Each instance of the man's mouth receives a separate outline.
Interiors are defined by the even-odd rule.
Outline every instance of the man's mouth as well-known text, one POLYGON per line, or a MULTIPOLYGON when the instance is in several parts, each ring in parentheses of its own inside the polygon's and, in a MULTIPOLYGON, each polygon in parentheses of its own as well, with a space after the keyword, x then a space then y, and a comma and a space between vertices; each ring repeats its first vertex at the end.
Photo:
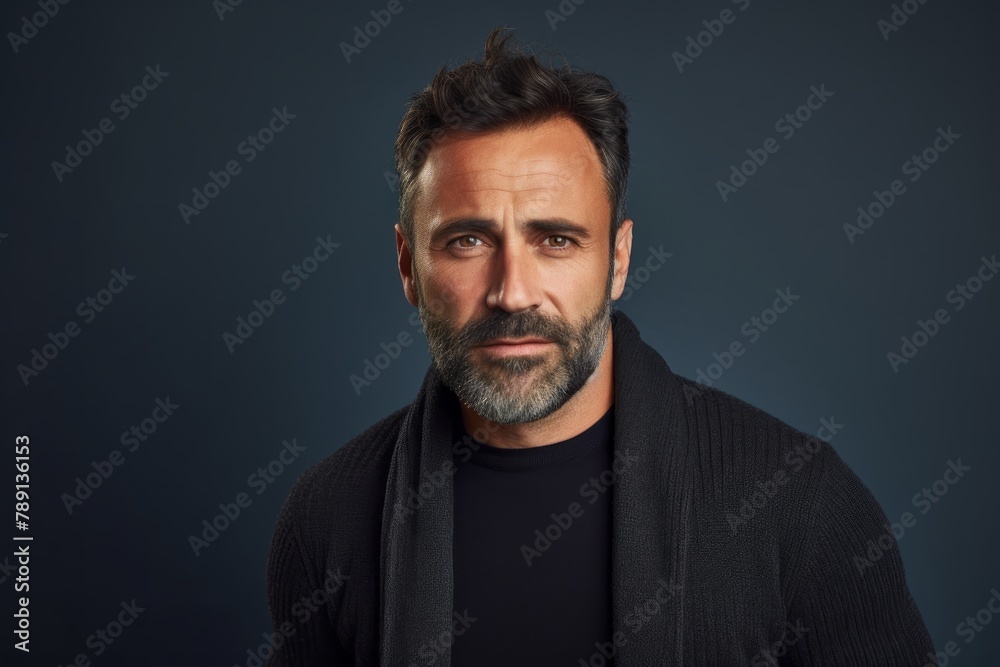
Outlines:
POLYGON ((486 341, 475 346, 494 354, 502 355, 535 354, 546 351, 553 343, 546 339, 538 337, 525 337, 523 338, 499 338, 486 341))

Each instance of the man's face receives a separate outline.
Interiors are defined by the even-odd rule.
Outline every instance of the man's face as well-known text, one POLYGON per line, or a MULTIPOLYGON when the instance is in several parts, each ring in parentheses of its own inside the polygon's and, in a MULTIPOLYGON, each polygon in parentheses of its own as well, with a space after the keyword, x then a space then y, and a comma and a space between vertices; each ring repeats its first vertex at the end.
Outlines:
POLYGON ((497 423, 533 422, 557 410, 590 378, 604 354, 610 323, 611 300, 621 296, 630 245, 630 220, 618 232, 624 265, 614 274, 610 259, 610 207, 597 151, 577 122, 561 117, 523 129, 484 133, 454 133, 434 146, 418 178, 414 218, 414 248, 410 249, 397 225, 400 269, 408 299, 419 308, 433 362, 446 385, 475 413, 497 423))

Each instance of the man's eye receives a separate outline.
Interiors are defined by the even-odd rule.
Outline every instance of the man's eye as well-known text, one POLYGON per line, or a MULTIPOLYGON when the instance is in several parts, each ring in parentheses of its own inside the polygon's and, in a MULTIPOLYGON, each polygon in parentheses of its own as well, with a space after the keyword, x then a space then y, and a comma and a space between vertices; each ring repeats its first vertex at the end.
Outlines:
POLYGON ((452 241, 452 244, 457 246, 461 248, 473 248, 477 246, 479 241, 478 237, 470 235, 465 235, 467 236, 458 237, 452 241), (468 244, 464 242, 472 242, 468 244))
POLYGON ((569 238, 564 236, 557 235, 553 235, 546 238, 552 242, 549 247, 558 248, 567 248, 571 242, 569 238))

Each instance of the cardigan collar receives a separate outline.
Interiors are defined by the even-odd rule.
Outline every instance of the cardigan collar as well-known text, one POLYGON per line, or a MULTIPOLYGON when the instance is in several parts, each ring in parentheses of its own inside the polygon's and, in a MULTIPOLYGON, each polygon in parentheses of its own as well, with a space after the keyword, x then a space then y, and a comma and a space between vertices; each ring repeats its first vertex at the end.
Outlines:
MULTIPOLYGON (((612 488, 612 641, 616 664, 680 664, 683 654, 685 585, 691 494, 690 454, 685 442, 689 429, 680 378, 671 371, 661 356, 642 340, 633 322, 622 311, 612 311, 615 405, 614 452, 616 478, 612 488)), ((419 664, 432 641, 441 646, 440 638, 453 630, 453 539, 453 422, 457 414, 457 398, 441 381, 432 364, 416 397, 405 414, 391 460, 382 519, 380 578, 380 665, 397 667, 419 664), (411 508, 414 495, 421 499, 416 510, 411 508)), ((438 659, 437 666, 450 667, 450 651, 438 659)))

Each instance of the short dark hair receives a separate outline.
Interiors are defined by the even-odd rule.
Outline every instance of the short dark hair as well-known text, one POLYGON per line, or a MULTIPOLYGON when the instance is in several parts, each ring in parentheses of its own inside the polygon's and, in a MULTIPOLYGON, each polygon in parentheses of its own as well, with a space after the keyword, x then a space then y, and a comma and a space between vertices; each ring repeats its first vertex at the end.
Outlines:
POLYGON ((443 64, 428 87, 412 96, 410 104, 401 121, 395 145, 395 157, 400 199, 400 224, 411 246, 414 242, 413 205, 416 195, 416 180, 431 149, 449 131, 487 131, 527 126, 561 116, 572 118, 581 126, 593 143, 602 165, 611 211, 611 252, 613 257, 615 235, 625 217, 627 185, 630 162, 628 142, 628 109, 620 93, 606 77, 571 66, 565 61, 557 68, 544 65, 503 26, 492 29, 486 41, 482 61, 470 61, 450 70, 443 64))

